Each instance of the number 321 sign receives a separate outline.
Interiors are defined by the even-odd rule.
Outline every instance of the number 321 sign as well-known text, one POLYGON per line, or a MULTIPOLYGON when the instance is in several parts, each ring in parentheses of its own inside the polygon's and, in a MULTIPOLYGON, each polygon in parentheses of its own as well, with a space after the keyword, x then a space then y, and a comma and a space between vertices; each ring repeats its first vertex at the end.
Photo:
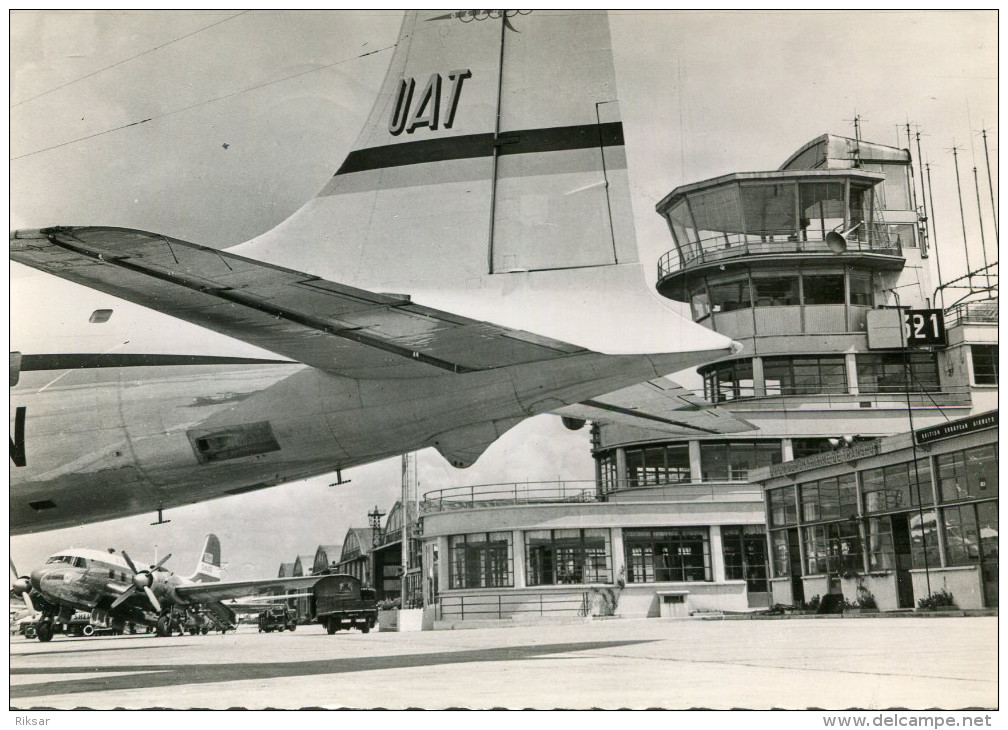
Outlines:
POLYGON ((907 346, 922 345, 946 345, 947 341, 942 309, 908 309, 903 311, 903 328, 907 346))

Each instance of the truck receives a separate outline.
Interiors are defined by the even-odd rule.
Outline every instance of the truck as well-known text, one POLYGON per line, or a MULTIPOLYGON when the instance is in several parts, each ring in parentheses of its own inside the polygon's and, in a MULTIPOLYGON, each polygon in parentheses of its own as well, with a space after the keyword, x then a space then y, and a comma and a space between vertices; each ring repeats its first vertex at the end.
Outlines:
POLYGON ((264 632, 283 631, 285 630, 294 631, 297 623, 295 613, 285 606, 279 606, 270 608, 260 613, 258 620, 258 629, 260 633, 264 632))
POLYGON ((310 609, 312 618, 325 627, 329 635, 345 629, 356 628, 367 634, 377 623, 378 606, 376 592, 372 589, 362 587, 360 580, 354 576, 346 574, 331 574, 323 577, 314 585, 311 592, 310 609))

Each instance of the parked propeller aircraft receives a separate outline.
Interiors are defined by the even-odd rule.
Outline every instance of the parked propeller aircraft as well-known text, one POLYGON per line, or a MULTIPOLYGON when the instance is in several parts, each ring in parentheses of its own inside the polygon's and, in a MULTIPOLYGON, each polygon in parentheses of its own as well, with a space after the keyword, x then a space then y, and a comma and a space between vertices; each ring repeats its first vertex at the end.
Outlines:
MULTIPOLYGON (((154 625, 159 636, 168 636, 190 617, 195 618, 205 612, 209 613, 225 631, 236 624, 235 612, 224 601, 271 591, 308 588, 318 580, 319 576, 229 582, 221 581, 220 542, 216 535, 208 534, 194 573, 188 577, 179 576, 163 567, 171 555, 169 554, 147 569, 139 569, 124 550, 119 556, 110 550, 67 549, 52 555, 42 567, 12 581, 11 597, 22 599, 29 609, 41 613, 34 630, 40 642, 52 640, 54 623, 68 624, 76 611, 90 611, 92 623, 121 630, 128 625, 154 625)), ((12 573, 18 576, 12 562, 12 573)))
POLYGON ((607 16, 596 12, 407 12, 385 80, 354 148, 322 191, 279 227, 227 251, 150 232, 109 227, 52 227, 11 233, 12 292, 10 527, 13 534, 56 528, 236 495, 433 446, 456 468, 471 465, 500 435, 531 415, 557 413, 574 429, 589 419, 623 421, 653 428, 722 433, 751 427, 695 398, 662 376, 733 353, 733 342, 687 321, 645 286, 637 247, 607 16))

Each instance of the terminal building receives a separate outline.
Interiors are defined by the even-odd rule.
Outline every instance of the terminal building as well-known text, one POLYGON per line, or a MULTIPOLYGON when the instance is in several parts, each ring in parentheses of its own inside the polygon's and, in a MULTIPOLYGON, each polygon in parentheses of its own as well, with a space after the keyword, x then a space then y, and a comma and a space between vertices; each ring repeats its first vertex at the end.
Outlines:
MULTIPOLYGON (((926 227, 916 211, 909 151, 827 134, 800 148, 775 171, 731 174, 678 187, 658 203, 657 211, 668 223, 673 246, 658 262, 658 293, 689 306, 694 321, 742 343, 743 349, 724 360, 698 368, 696 385, 709 402, 754 426, 750 431, 726 436, 692 429, 654 431, 608 423, 592 424, 592 453, 597 465, 595 483, 510 484, 428 491, 421 502, 424 593, 443 619, 512 618, 566 614, 648 616, 755 610, 775 603, 802 604, 825 592, 838 573, 868 573, 880 608, 908 607, 945 585, 962 607, 997 606, 996 425, 980 434, 953 434, 918 454, 915 474, 906 467, 910 435, 997 408, 997 299, 962 303, 945 310, 943 343, 918 346, 891 338, 899 329, 899 308, 934 309, 926 227), (788 462, 813 466, 815 455, 839 451, 870 453, 872 459, 811 471, 797 492, 789 475, 769 477, 788 462), (941 476, 966 470, 965 498, 952 500, 957 477, 941 476), (929 511, 913 513, 918 483, 929 511)), ((854 596, 849 579, 841 589, 854 596)))

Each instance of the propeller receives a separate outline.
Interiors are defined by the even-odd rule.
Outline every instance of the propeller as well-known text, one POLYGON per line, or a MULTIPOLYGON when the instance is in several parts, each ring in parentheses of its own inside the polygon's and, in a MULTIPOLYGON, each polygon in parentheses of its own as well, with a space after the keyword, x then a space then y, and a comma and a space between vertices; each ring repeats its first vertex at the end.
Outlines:
POLYGON ((164 563, 171 557, 171 553, 167 554, 155 565, 148 570, 140 571, 126 552, 122 551, 122 556, 133 573, 132 584, 117 597, 111 605, 113 609, 117 607, 138 591, 142 590, 157 613, 161 613, 162 609, 161 605, 152 589, 154 580, 153 573, 161 568, 164 563))
POLYGON ((28 609, 34 613, 35 609, 30 594, 32 587, 30 578, 26 576, 19 577, 15 566, 12 559, 9 558, 10 571, 13 578, 11 582, 11 595, 18 598, 21 598, 26 605, 28 609))

